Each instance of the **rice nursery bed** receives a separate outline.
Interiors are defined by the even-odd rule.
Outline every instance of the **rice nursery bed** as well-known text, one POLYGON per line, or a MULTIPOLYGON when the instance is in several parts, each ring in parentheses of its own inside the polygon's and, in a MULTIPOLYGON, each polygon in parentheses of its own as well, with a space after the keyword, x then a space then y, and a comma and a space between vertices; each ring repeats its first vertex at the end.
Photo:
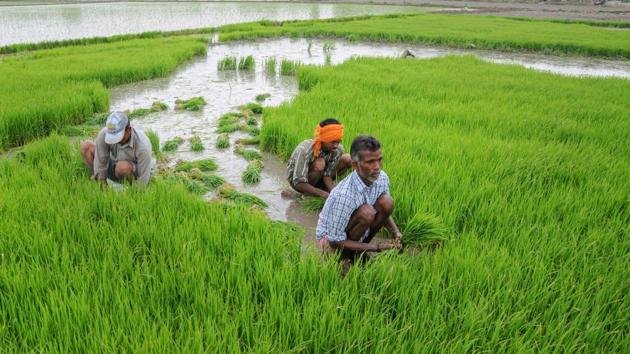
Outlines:
POLYGON ((13 57, 7 57, 0 61, 0 76, 2 80, 0 87, 0 149, 21 145, 34 138, 47 135, 53 130, 82 122, 96 112, 106 111, 109 107, 109 92, 106 88, 117 85, 167 75, 180 64, 194 56, 206 53, 206 42, 200 39, 181 37, 131 40, 122 42, 43 50, 13 57))

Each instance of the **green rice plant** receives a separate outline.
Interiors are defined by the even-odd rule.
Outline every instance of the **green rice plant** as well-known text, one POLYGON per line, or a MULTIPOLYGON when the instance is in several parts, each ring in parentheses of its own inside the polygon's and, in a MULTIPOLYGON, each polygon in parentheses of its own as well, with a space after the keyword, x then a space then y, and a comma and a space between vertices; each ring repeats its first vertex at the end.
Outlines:
POLYGON ((87 135, 84 128, 79 126, 66 126, 60 130, 61 134, 62 134, 69 137, 83 136, 87 135))
POLYGON ((92 126, 96 125, 97 126, 103 126, 105 123, 109 115, 109 113, 95 113, 85 121, 85 125, 92 126))
POLYGON ((241 138, 236 140, 236 144, 245 145, 257 145, 260 143, 260 139, 257 135, 256 137, 245 138, 241 138))
POLYGON ((256 102, 260 102, 258 103, 264 102, 268 97, 269 99, 270 95, 269 93, 264 93, 262 94, 258 94, 255 98, 256 102))
POLYGON ((248 165, 242 174, 242 179, 244 183, 249 184, 256 184, 260 182, 263 165, 262 161, 258 160, 252 160, 248 165))
POLYGON ((179 146, 183 144, 184 140, 184 139, 180 137, 176 137, 167 141, 166 141, 162 147, 162 151, 165 152, 172 152, 176 151, 179 147, 179 146))
POLYGON ((247 133, 254 137, 257 137, 260 133, 260 128, 257 126, 244 126, 246 127, 242 127, 241 131, 242 130, 247 133))
POLYGON ((318 197, 312 197, 308 196, 300 199, 300 205, 306 210, 312 212, 319 212, 323 207, 326 200, 324 198, 318 197))
POLYGON ((175 110, 200 111, 202 107, 206 105, 207 103, 203 97, 199 96, 200 97, 195 97, 185 100, 181 100, 179 99, 175 101, 176 105, 175 106, 175 110))
POLYGON ((152 151, 154 155, 158 161, 162 161, 164 155, 160 148, 160 141, 159 137, 157 133, 151 129, 144 131, 150 142, 152 147, 152 151))
POLYGON ((258 123, 258 121, 255 116, 251 116, 247 118, 246 123, 247 125, 252 126, 256 126, 258 123))
POLYGON ((224 114, 219 118, 218 122, 218 126, 216 130, 217 133, 230 133, 236 131, 240 129, 240 124, 239 124, 241 113, 235 112, 231 112, 224 114))
POLYGON ((332 65, 332 55, 330 53, 326 53, 325 56, 324 66, 328 66, 332 65))
POLYGON ((221 134, 217 136, 217 141, 216 139, 215 147, 219 149, 225 149, 229 147, 230 146, 229 135, 227 134, 221 134))
POLYGON ((175 172, 189 172, 195 168, 201 171, 206 172, 215 171, 218 167, 216 163, 212 159, 208 158, 209 159, 204 159, 192 161, 178 161, 175 167, 175 172))
POLYGON ((225 184, 219 188, 219 195, 225 200, 233 202, 237 204, 241 204, 254 207, 263 208, 267 208, 268 206, 266 202, 259 198, 255 196, 250 194, 237 191, 233 186, 228 184, 225 184))
POLYGON ((231 56, 226 56, 225 58, 221 59, 218 63, 217 69, 220 71, 232 70, 236 70, 237 68, 237 57, 231 56))
POLYGON ((156 112, 168 110, 169 106, 168 105, 164 103, 159 101, 156 101, 152 103, 151 108, 150 107, 151 112, 156 112))
POLYGON ((263 112, 263 106, 260 104, 256 102, 251 102, 249 103, 248 103, 239 107, 240 110, 242 111, 249 110, 253 112, 255 114, 262 114, 263 112))
POLYGON ((98 112, 106 112, 109 107, 109 87, 121 84, 167 75, 180 64, 192 57, 206 52, 206 45, 197 39, 185 38, 184 37, 133 40, 116 43, 90 45, 37 51, 18 56, 3 58, 0 62, 0 76, 2 80, 0 87, 0 149, 20 145, 34 138, 44 136, 53 130, 69 125, 78 125, 98 112))
POLYGON ((446 235, 448 231, 439 218, 431 214, 419 212, 415 214, 406 222, 403 233, 403 243, 406 245, 420 246, 424 247, 433 245, 437 243, 441 243, 447 239, 446 235))
POLYGON ((331 54, 329 53, 335 49, 335 45, 333 42, 329 41, 325 41, 323 45, 323 52, 326 54, 331 54))
POLYGON ((265 64, 265 71, 267 74, 274 75, 276 74, 276 71, 277 61, 275 57, 271 57, 271 58, 266 59, 265 64))
POLYGON ((150 109, 142 108, 138 108, 131 111, 127 111, 126 113, 127 117, 131 119, 136 118, 142 117, 148 114, 148 113, 152 113, 150 109))
POLYGON ((286 59, 282 59, 280 66, 280 73, 281 75, 290 76, 295 76, 297 72, 297 70, 302 64, 298 61, 294 61, 286 59))
POLYGON ((214 175, 208 174, 204 174, 202 181, 206 187, 210 190, 215 190, 225 183, 225 181, 222 177, 214 175))
POLYGON ((254 70, 255 68, 255 61, 252 55, 247 56, 239 58, 238 65, 238 69, 241 70, 254 70))
POLYGON ((258 160, 262 159, 262 157, 258 151, 253 149, 247 149, 245 148, 241 145, 236 145, 234 149, 234 153, 238 155, 243 156, 247 161, 258 160))
POLYGON ((205 148, 199 136, 196 135, 192 137, 189 140, 191 151, 198 152, 200 152, 204 150, 205 148))

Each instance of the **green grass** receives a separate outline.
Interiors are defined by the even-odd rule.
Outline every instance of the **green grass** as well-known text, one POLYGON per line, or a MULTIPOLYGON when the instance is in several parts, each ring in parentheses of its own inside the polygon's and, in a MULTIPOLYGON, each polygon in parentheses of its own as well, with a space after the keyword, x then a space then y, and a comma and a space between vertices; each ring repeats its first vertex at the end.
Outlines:
POLYGON ((277 61, 275 57, 272 57, 265 60, 265 71, 267 74, 274 75, 276 74, 276 69, 277 61))
POLYGON ((198 111, 202 109, 202 107, 206 105, 207 103, 203 97, 199 96, 184 100, 179 99, 175 101, 176 105, 175 106, 175 110, 177 110, 198 111))
POLYGON ((201 171, 206 172, 215 171, 218 167, 216 163, 212 159, 208 158, 208 159, 197 160, 193 161, 180 161, 176 164, 175 171, 178 172, 190 172, 194 168, 198 169, 201 171))
POLYGON ((216 148, 221 149, 225 149, 229 147, 230 146, 229 135, 227 134, 220 134, 218 136, 215 144, 216 148))
POLYGON ((189 139, 190 147, 191 151, 198 152, 204 151, 205 149, 200 137, 198 136, 194 136, 189 139))
POLYGON ((163 160, 163 153, 160 148, 160 139, 158 135, 155 131, 149 129, 145 131, 145 133, 148 138, 150 142, 152 147, 152 151, 157 160, 159 161, 163 160))
POLYGON ((412 318, 416 306, 424 307, 412 330, 397 336, 395 343, 423 343, 421 353, 440 342, 463 351, 552 351, 556 349, 591 352, 624 352, 630 306, 626 299, 630 222, 630 103, 620 92, 630 92, 630 81, 621 79, 573 78, 538 72, 514 66, 487 63, 472 57, 446 57, 432 60, 356 59, 335 67, 302 67, 299 77, 301 93, 289 103, 265 110, 265 122, 261 133, 262 147, 286 159, 299 142, 311 136, 313 127, 323 116, 342 116, 345 127, 344 147, 360 133, 371 133, 383 143, 383 168, 390 177, 391 193, 396 202, 394 217, 411 244, 448 240, 430 257, 423 257, 423 267, 406 267, 393 277, 394 284, 410 281, 407 287, 394 286, 410 301, 394 318, 412 318))
POLYGON ((177 151, 178 147, 182 145, 184 141, 182 137, 176 137, 167 141, 166 141, 162 147, 162 151, 165 152, 172 152, 177 151))
POLYGON ((520 19, 485 16, 471 16, 447 14, 425 14, 393 15, 326 20, 290 21, 277 26, 270 26, 263 22, 229 25, 220 28, 220 40, 224 41, 283 36, 296 37, 335 37, 353 40, 408 42, 469 48, 479 48, 514 51, 519 50, 558 54, 630 58, 630 36, 624 31, 613 31, 590 24, 572 23, 561 23, 547 20, 525 21, 520 19))
POLYGON ((231 56, 227 56, 220 60, 219 60, 217 69, 220 71, 235 70, 237 69, 237 57, 231 56))
POLYGON ((255 61, 252 55, 247 56, 239 58, 238 65, 238 70, 254 70, 255 68, 255 61))
POLYGON ((0 149, 21 145, 34 138, 44 136, 55 130, 67 125, 75 125, 81 123, 96 112, 105 112, 109 107, 109 93, 108 88, 117 85, 167 75, 178 65, 192 57, 206 52, 206 45, 197 39, 181 38, 170 38, 131 40, 123 42, 44 50, 17 56, 3 58, 0 62, 0 76, 2 80, 0 87, 0 149))
POLYGON ((290 76, 295 76, 299 67, 302 66, 301 62, 286 59, 282 59, 280 66, 280 71, 281 75, 290 76))

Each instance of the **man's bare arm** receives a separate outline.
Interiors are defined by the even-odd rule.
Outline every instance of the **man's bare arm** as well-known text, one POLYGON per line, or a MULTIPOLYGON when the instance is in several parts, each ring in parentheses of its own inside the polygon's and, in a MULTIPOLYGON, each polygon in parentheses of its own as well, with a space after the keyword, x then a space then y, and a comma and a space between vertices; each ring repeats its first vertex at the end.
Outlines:
POLYGON ((359 251, 380 252, 386 250, 391 249, 395 247, 394 245, 388 242, 377 244, 373 244, 360 242, 346 239, 342 241, 330 241, 330 246, 336 249, 345 249, 355 251, 359 251))
POLYGON ((322 179, 327 191, 329 192, 333 189, 335 185, 333 180, 331 176, 323 176, 323 178, 322 179))
POLYGON ((321 189, 315 187, 305 182, 300 182, 295 185, 296 190, 306 195, 311 196, 315 196, 324 198, 328 198, 329 193, 321 189))

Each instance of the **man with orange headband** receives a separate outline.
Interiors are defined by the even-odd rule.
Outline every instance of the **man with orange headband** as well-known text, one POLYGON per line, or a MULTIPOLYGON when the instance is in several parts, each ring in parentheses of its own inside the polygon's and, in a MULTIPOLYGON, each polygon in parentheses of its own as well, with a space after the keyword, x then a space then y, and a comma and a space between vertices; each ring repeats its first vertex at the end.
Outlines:
POLYGON ((334 187, 334 179, 337 175, 341 174, 351 166, 352 162, 349 154, 343 154, 343 148, 340 142, 343 138, 344 127, 337 119, 329 118, 319 123, 316 129, 314 139, 308 139, 299 144, 290 157, 288 164, 288 181, 292 188, 305 195, 326 198, 334 187))

